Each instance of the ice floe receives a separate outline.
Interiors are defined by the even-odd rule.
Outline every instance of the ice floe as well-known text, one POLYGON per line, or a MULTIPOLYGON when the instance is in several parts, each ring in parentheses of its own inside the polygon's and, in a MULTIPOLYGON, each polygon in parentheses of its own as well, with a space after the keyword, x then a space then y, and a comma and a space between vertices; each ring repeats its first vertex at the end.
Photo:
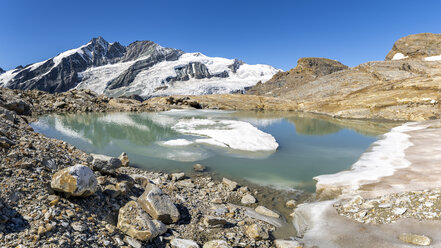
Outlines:
POLYGON ((177 124, 172 127, 176 131, 184 134, 202 136, 213 140, 209 141, 204 141, 214 145, 221 143, 232 149, 247 151, 273 151, 277 149, 278 144, 273 136, 258 129, 249 123, 241 121, 231 120, 200 119, 193 118, 191 119, 186 119, 180 120, 177 124))

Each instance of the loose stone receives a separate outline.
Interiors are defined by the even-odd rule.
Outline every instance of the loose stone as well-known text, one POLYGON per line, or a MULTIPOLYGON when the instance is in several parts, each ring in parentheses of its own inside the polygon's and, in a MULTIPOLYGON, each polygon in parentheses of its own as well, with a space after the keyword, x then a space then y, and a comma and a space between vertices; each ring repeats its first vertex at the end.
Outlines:
POLYGON ((265 215, 270 217, 279 218, 280 216, 279 214, 263 206, 259 206, 255 208, 255 210, 257 213, 265 215))
POLYGON ((249 237, 253 239, 258 240, 268 239, 269 237, 269 235, 267 231, 257 224, 253 224, 246 229, 246 233, 249 237))
POLYGON ((227 242, 223 240, 213 240, 208 242, 203 245, 203 248, 231 248, 231 246, 229 246, 227 242))
POLYGON ((150 216, 139 206, 137 202, 133 201, 129 201, 126 205, 119 210, 118 220, 117 227, 123 232, 133 238, 143 241, 152 239, 166 232, 167 228, 161 221, 156 220, 152 220, 150 216))
POLYGON ((176 207, 168 195, 164 194, 163 191, 156 186, 152 184, 148 184, 146 188, 144 193, 139 197, 138 202, 141 207, 149 214, 155 219, 159 220, 166 224, 175 223, 180 219, 180 214, 176 207))
POLYGON ((91 195, 96 192, 97 188, 97 181, 92 171, 89 167, 83 165, 77 164, 77 165, 66 168, 59 171, 54 174, 52 178, 51 185, 52 189, 74 196, 87 196, 91 195))
POLYGON ((172 248, 199 248, 199 246, 196 242, 192 240, 184 239, 174 238, 176 239, 171 240, 170 244, 172 248))
POLYGON ((241 202, 243 204, 247 205, 256 203, 256 201, 255 197, 254 197, 250 194, 246 194, 246 195, 242 197, 241 202))
POLYGON ((424 246, 428 246, 430 245, 432 240, 431 239, 430 237, 424 235, 420 235, 408 233, 404 233, 400 235, 399 234, 399 239, 403 241, 404 242, 411 244, 424 246))

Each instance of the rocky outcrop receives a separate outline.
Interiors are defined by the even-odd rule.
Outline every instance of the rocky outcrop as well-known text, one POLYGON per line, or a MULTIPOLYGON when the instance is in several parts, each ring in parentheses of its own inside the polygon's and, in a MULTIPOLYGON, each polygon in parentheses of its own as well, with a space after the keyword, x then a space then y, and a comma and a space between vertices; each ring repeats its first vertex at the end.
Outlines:
POLYGON ((417 59, 422 60, 426 59, 430 60, 430 57, 437 56, 441 56, 441 34, 425 33, 420 33, 406 36, 402 38, 395 42, 393 46, 391 51, 386 56, 385 60, 398 60, 407 59, 405 60, 413 59, 417 59))
POLYGON ((106 89, 112 90, 123 87, 129 86, 140 72, 150 68, 156 64, 165 61, 173 61, 178 59, 183 53, 183 51, 175 49, 167 48, 163 48, 156 44, 150 41, 138 41, 129 45, 127 52, 122 61, 138 60, 135 63, 117 77, 108 82, 106 89), (140 58, 146 58, 144 59, 138 59, 140 58))
POLYGON ((83 165, 77 164, 77 165, 63 169, 54 174, 52 178, 51 184, 51 188, 58 191, 74 196, 83 196, 83 197, 92 195, 97 189, 97 181, 92 171, 89 167, 83 165))
MULTIPOLYGON (((190 62, 189 64, 177 67, 174 68, 175 71, 177 76, 173 77, 169 77, 165 79, 165 82, 186 81, 187 81, 191 78, 200 79, 216 77, 221 78, 227 78, 229 75, 227 71, 219 72, 221 73, 211 74, 208 69, 203 63, 197 62, 190 62)), ((234 65, 232 68, 235 69, 234 65)))
POLYGON ((5 73, 7 71, 3 70, 0 66, 0 74, 5 73))
POLYGON ((273 96, 282 96, 288 90, 293 90, 297 87, 303 85, 320 77, 342 70, 348 69, 348 67, 335 60, 323 58, 303 58, 299 59, 296 67, 286 72, 279 72, 273 76, 270 80, 264 83, 259 83, 247 91, 247 94, 273 96))
POLYGON ((6 87, 14 89, 21 89, 25 90, 36 89, 49 92, 63 92, 73 88, 81 81, 80 77, 78 73, 95 66, 101 66, 110 63, 114 63, 120 60, 126 49, 117 42, 111 44, 105 41, 102 37, 93 38, 89 43, 79 48, 67 51, 51 59, 35 64, 29 65, 15 72, 13 78, 7 82, 4 82, 6 87))

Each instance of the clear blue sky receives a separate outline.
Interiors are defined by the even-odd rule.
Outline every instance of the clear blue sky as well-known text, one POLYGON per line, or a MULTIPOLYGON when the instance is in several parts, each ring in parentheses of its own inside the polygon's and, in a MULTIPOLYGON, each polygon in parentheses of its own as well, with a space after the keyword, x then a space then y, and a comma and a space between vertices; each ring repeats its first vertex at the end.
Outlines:
POLYGON ((164 46, 178 48, 188 52, 199 51, 207 55, 241 59, 250 64, 260 63, 269 64, 285 70, 292 68, 300 57, 325 57, 338 60, 351 67, 367 61, 383 60, 395 40, 409 34, 425 32, 441 33, 441 1, 376 0, 320 1, 235 0, 221 1, 208 0, 144 1, 123 0, 119 1, 102 1, 28 0, 1 0, 0 5, 0 67, 7 69, 44 60, 54 56, 63 51, 84 45, 93 37, 102 36, 109 42, 118 41, 124 45, 136 40, 152 40, 164 46))

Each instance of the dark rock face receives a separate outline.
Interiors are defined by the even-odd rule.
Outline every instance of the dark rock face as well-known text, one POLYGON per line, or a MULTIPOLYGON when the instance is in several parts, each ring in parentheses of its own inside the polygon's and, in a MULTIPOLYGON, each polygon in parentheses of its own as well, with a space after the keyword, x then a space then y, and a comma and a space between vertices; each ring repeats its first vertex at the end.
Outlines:
POLYGON ((109 82, 106 88, 110 90, 130 85, 134 80, 138 74, 138 73, 151 67, 160 62, 165 61, 173 61, 178 59, 183 53, 183 51, 174 49, 160 47, 156 44, 152 42, 146 41, 148 42, 137 42, 133 43, 127 48, 127 52, 122 60, 130 59, 128 60, 138 59, 141 57, 146 57, 146 59, 139 60, 129 67, 126 71, 116 78, 109 82))
POLYGON ((208 69, 203 63, 197 62, 189 62, 191 63, 185 65, 174 68, 177 76, 173 77, 168 77, 165 82, 185 81, 189 80, 191 78, 201 79, 214 77, 225 78, 229 76, 228 72, 226 71, 214 74, 210 74, 209 70, 208 69))
POLYGON ((240 66, 244 64, 244 62, 240 60, 235 59, 233 64, 232 64, 227 67, 232 70, 233 73, 236 73, 237 71, 240 67, 240 66))
POLYGON ((5 73, 5 72, 0 66, 0 74, 5 73))
POLYGON ((27 90, 36 89, 53 93, 56 92, 63 92, 73 88, 78 84, 80 80, 77 72, 81 72, 92 66, 101 66, 110 63, 118 62, 124 54, 126 48, 118 43, 110 44, 101 37, 91 39, 87 45, 83 46, 73 53, 67 54, 61 54, 54 58, 48 60, 41 65, 35 68, 29 65, 21 69, 11 81, 7 83, 6 87, 14 89, 18 89, 27 90))
POLYGON ((421 58, 425 57, 441 55, 441 34, 425 33, 415 34, 404 37, 395 42, 393 46, 391 51, 387 55, 385 60, 391 60, 394 58, 395 54, 400 53, 406 56, 410 59, 421 58))
POLYGON ((107 83, 107 89, 115 89, 121 87, 127 86, 132 83, 138 73, 143 70, 147 69, 159 62, 177 60, 183 53, 183 51, 175 49, 161 47, 155 43, 150 41, 138 41, 133 43, 126 47, 117 42, 109 43, 101 37, 97 37, 92 39, 88 44, 79 48, 75 51, 71 53, 63 53, 54 58, 48 60, 37 66, 29 65, 25 67, 16 67, 18 71, 12 80, 5 85, 9 88, 27 90, 36 89, 52 93, 57 92, 63 92, 71 89, 78 85, 81 80, 78 73, 84 71, 89 68, 120 62, 126 62, 141 59, 134 64, 127 70, 123 72, 120 76, 107 83))
POLYGON ((284 94, 288 89, 291 90, 313 80, 317 79, 319 77, 331 74, 338 71, 348 69, 348 67, 337 61, 324 58, 303 58, 299 59, 296 67, 286 72, 279 72, 273 76, 270 80, 264 83, 259 82, 253 87, 247 91, 247 94, 279 96, 284 94))

